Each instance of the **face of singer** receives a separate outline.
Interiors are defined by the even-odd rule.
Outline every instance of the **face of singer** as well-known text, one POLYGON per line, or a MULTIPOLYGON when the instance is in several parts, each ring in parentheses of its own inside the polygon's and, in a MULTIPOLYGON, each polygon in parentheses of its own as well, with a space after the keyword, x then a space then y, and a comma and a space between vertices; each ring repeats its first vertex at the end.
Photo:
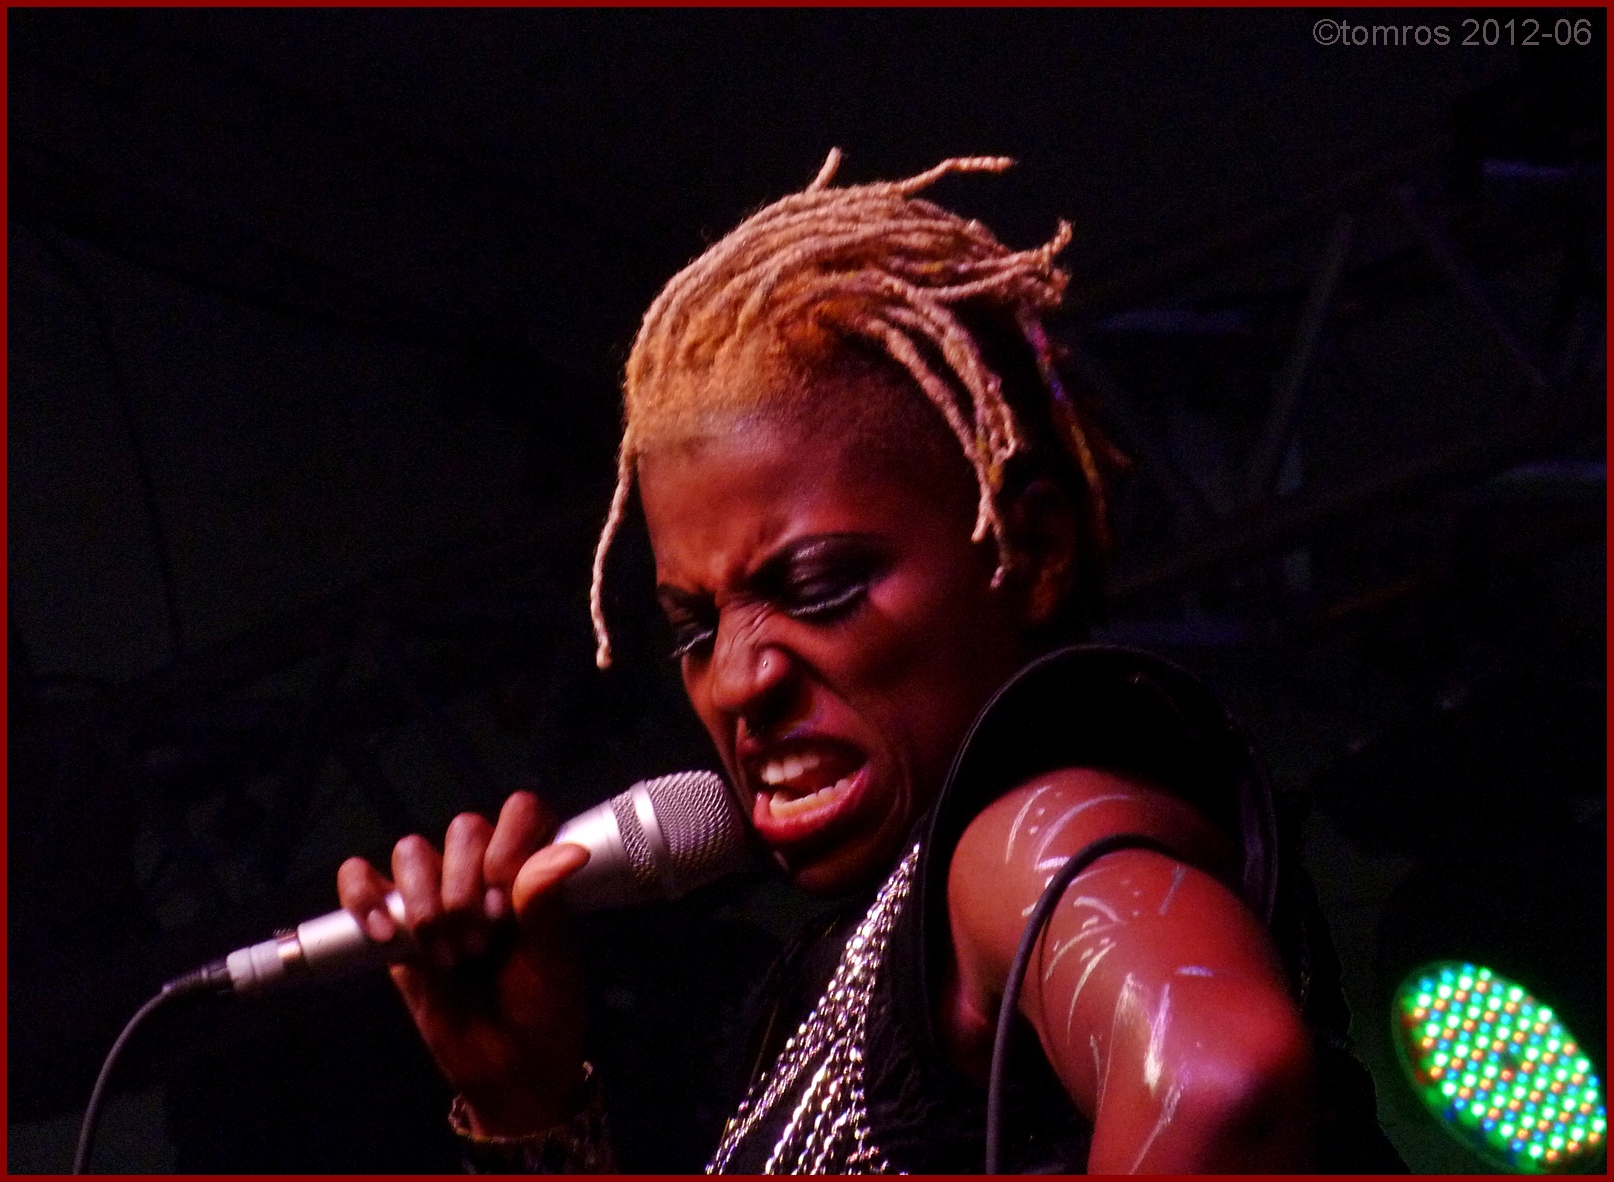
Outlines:
POLYGON ((990 588, 996 549, 969 541, 975 514, 975 484, 955 444, 948 464, 892 462, 859 428, 826 429, 774 418, 749 418, 695 444, 641 455, 640 486, 656 560, 659 600, 673 628, 685 686, 760 834, 799 885, 831 893, 871 882, 891 865, 915 818, 938 792, 963 732, 993 690, 1027 657, 1014 592, 990 588))

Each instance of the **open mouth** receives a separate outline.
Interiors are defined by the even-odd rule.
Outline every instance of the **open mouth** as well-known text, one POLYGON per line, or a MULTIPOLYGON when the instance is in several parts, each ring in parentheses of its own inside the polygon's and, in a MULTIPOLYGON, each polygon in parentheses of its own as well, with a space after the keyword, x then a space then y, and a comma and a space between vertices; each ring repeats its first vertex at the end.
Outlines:
POLYGON ((866 761, 860 753, 835 743, 809 742, 752 762, 749 770, 756 792, 752 820, 763 839, 772 845, 793 844, 821 834, 850 810, 865 780, 866 761))

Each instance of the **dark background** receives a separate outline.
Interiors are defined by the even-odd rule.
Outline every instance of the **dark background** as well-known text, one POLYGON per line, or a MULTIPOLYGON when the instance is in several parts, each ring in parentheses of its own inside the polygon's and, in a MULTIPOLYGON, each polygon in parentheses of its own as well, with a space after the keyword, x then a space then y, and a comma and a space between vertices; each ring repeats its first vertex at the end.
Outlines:
MULTIPOLYGON (((1050 323, 1076 381, 1136 463, 1117 489, 1118 553, 1102 637, 1161 650, 1205 676, 1257 733, 1280 789, 1310 802, 1306 854, 1334 929, 1386 1128, 1416 1170, 1479 1169, 1420 1112, 1388 1049, 1387 997, 1406 970, 1440 956, 1478 959, 1519 978, 1557 1008, 1605 1070, 1605 22, 1601 10, 1488 10, 1497 44, 1464 47, 1463 10, 1394 11, 1398 26, 1447 25, 1450 46, 1319 46, 1316 19, 1387 20, 1358 10, 1080 11, 9 10, 8 15, 8 1167, 62 1170, 99 1061, 128 1015, 167 977, 334 905, 335 866, 533 783, 569 813, 654 772, 711 764, 654 622, 643 527, 628 529, 612 559, 607 598, 619 662, 595 671, 586 611, 588 554, 610 493, 621 367, 640 313, 665 279, 752 208, 805 184, 836 145, 846 182, 910 175, 951 154, 1014 154, 1009 175, 944 181, 934 195, 1027 247, 1072 220, 1070 306, 1050 323), (1507 18, 1541 21, 1547 44, 1509 47, 1507 18), (1586 45, 1549 43, 1557 19, 1586 19, 1586 45)), ((446 1098, 384 979, 376 975, 324 990, 159 1015, 121 1063, 96 1163, 112 1170, 453 1170, 446 1098)), ((594 1044, 627 1169, 698 1169, 720 1113, 713 1098, 738 1000, 810 904, 758 876, 667 906, 587 920, 594 1044)))

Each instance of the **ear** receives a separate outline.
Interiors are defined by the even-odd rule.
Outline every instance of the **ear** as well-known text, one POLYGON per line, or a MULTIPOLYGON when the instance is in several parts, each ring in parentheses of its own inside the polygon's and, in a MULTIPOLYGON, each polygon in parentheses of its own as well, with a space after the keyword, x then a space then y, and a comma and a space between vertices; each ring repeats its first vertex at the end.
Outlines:
POLYGON ((1053 480, 1038 477, 999 511, 1018 559, 1012 581, 1019 594, 1017 607, 1022 627, 1036 628, 1054 621, 1075 589, 1079 558, 1079 531, 1075 508, 1065 491, 1053 480))

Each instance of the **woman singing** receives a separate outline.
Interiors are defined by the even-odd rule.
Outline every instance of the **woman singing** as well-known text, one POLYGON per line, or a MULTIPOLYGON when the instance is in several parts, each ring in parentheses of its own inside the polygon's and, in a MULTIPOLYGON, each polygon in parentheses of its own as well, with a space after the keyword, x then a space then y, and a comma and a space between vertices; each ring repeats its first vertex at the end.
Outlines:
MULTIPOLYGON (((1033 251, 1009 251, 985 228, 915 196, 943 174, 1003 170, 1001 158, 953 159, 907 181, 836 188, 834 152, 810 187, 759 211, 675 276, 649 308, 627 364, 619 481, 596 557, 592 603, 602 666, 611 658, 599 593, 607 549, 637 480, 685 688, 761 841, 798 887, 845 901, 775 965, 750 1082, 711 1157, 713 1172, 963 1172, 983 1169, 984 1096, 996 1018, 1026 919, 1058 868, 1102 839, 1126 836, 1070 882, 1035 947, 1019 999, 1018 1039, 1010 1048, 1003 1164, 1011 1170, 1169 1173, 1400 1168, 1374 1119, 1371 1082, 1345 1049, 1346 1014, 1327 937, 1243 732, 1186 672, 1141 652, 1080 644, 1098 587, 1106 536, 1103 472, 1116 458, 1060 384, 1039 317, 1060 302, 1067 276, 1053 264, 1070 229, 1033 251)), ((474 1169, 611 1170, 601 1094, 582 1058, 583 992, 558 886, 588 855, 576 845, 546 845, 555 823, 532 794, 516 793, 493 823, 466 813, 449 825, 441 852, 419 835, 398 842, 388 877, 358 858, 340 868, 340 899, 379 941, 395 931, 382 900, 395 882, 425 956, 391 971, 433 1055, 458 1095, 451 1116, 474 1169)))

